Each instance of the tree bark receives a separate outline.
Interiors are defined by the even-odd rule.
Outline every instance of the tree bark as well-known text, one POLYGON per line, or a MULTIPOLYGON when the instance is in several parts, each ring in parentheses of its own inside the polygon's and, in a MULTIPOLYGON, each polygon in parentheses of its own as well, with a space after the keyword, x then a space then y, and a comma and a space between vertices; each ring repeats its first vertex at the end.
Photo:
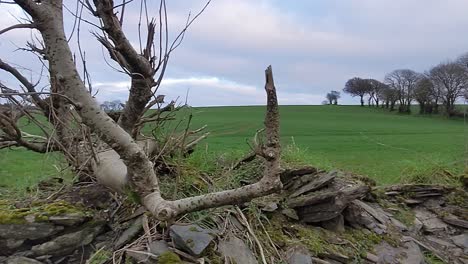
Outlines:
MULTIPOLYGON (((126 117, 122 117, 120 126, 102 110, 96 100, 91 96, 79 74, 64 31, 63 19, 62 0, 37 2, 28 0, 14 0, 18 5, 30 15, 42 36, 45 48, 45 57, 49 63, 49 74, 53 79, 53 83, 57 89, 57 93, 68 98, 74 106, 74 110, 79 116, 78 124, 87 126, 104 143, 112 148, 106 155, 98 155, 94 164, 95 170, 98 174, 102 170, 110 175, 111 184, 120 181, 140 197, 143 205, 157 218, 161 220, 171 219, 179 215, 198 210, 225 205, 249 201, 254 198, 270 194, 281 189, 282 185, 280 178, 280 156, 281 152, 279 130, 279 112, 276 92, 271 65, 266 69, 265 74, 266 81, 265 88, 267 96, 267 106, 264 124, 266 141, 265 145, 257 146, 256 153, 265 159, 264 176, 256 183, 239 188, 171 201, 163 199, 159 187, 157 175, 153 169, 153 165, 143 147, 132 138, 130 128, 135 120, 128 120, 131 115, 137 116, 141 112, 141 107, 148 98, 150 89, 144 89, 150 79, 144 77, 140 79, 134 73, 143 72, 148 73, 147 62, 134 52, 122 32, 117 27, 107 27, 118 22, 113 14, 113 1, 94 1, 104 27, 115 46, 114 48, 122 55, 124 67, 132 72, 132 88, 136 89, 130 94, 136 98, 127 109, 135 109, 126 117), (128 121, 128 125, 122 124, 128 121)), ((6 121, 1 125, 8 126, 6 121)))

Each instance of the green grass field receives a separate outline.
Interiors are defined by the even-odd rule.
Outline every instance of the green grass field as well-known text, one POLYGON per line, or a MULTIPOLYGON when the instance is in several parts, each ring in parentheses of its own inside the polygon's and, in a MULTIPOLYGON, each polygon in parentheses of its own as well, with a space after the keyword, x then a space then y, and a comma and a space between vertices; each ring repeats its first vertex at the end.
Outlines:
MULTIPOLYGON (((380 109, 372 109, 355 106, 282 106, 280 110, 281 118, 281 135, 286 160, 305 163, 328 169, 335 168, 369 176, 381 184, 389 184, 397 182, 402 178, 423 174, 428 174, 436 170, 446 170, 456 174, 462 173, 465 156, 465 141, 466 129, 463 120, 451 120, 440 117, 428 117, 415 115, 407 116, 390 113, 380 109)), ((225 152, 246 153, 249 149, 246 141, 252 137, 257 129, 262 128, 265 107, 257 106, 248 106, 244 107, 225 107, 193 108, 184 110, 180 115, 193 114, 192 127, 196 128, 206 124, 212 135, 198 146, 198 155, 206 155, 211 162, 222 157, 225 152)), ((60 158, 54 155, 39 155, 19 149, 0 151, 0 186, 22 188, 30 185, 37 181, 57 174, 61 169, 53 165, 60 164, 60 158)))

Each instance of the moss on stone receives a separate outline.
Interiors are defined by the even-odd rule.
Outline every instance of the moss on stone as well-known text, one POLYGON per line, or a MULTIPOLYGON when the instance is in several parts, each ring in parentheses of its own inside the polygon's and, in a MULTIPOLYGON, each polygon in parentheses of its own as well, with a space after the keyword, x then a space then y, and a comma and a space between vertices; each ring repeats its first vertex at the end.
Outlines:
POLYGON ((16 208, 13 201, 1 200, 0 203, 0 224, 22 224, 28 222, 25 217, 29 218, 28 220, 32 219, 36 222, 44 222, 48 221, 51 216, 55 216, 68 214, 72 214, 85 216, 90 216, 93 214, 91 212, 83 208, 76 206, 64 201, 57 201, 50 203, 44 203, 36 202, 32 203, 29 207, 20 208, 16 208))
POLYGON ((142 202, 141 198, 137 192, 132 189, 128 186, 126 186, 126 190, 125 188, 124 192, 127 196, 129 199, 129 201, 135 204, 141 204, 142 202))
POLYGON ((96 251, 86 262, 88 264, 103 264, 110 260, 112 257, 112 252, 111 252, 107 250, 104 249, 96 251))
POLYGON ((196 232, 201 232, 194 226, 193 226, 189 228, 189 231, 196 232))
POLYGON ((170 251, 169 251, 162 253, 158 258, 158 263, 161 264, 181 264, 183 263, 179 256, 176 254, 170 251))
MULTIPOLYGON (((313 255, 317 256, 335 253, 346 255, 358 263, 363 260, 366 253, 371 252, 375 246, 384 240, 394 242, 395 238, 390 235, 378 235, 366 229, 360 229, 346 228, 345 232, 339 235, 323 228, 314 226, 297 223, 292 223, 279 214, 274 214, 265 226, 266 231, 273 242, 282 248, 298 245, 304 245, 313 255)), ((258 232, 256 235, 262 240, 268 241, 263 232, 258 232)))
POLYGON ((394 213, 394 218, 398 220, 407 226, 412 226, 414 223, 415 219, 415 215, 413 211, 408 208, 406 208, 400 207, 402 208, 398 208, 398 211, 394 213))
MULTIPOLYGON (((216 244, 212 242, 204 251, 204 257, 210 261, 209 263, 214 264, 222 264, 224 263, 222 258, 218 252, 216 250, 216 244)), ((234 262, 233 264, 235 264, 234 262)))
POLYGON ((467 191, 457 189, 447 195, 446 199, 448 204, 456 206, 459 206, 463 208, 468 208, 468 192, 465 192, 467 191))

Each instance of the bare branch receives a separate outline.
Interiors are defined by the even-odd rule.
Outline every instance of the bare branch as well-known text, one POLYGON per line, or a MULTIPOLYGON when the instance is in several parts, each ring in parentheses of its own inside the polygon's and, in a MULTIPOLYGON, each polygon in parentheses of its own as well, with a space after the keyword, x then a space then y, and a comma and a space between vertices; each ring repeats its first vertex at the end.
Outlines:
POLYGON ((114 45, 114 49, 124 57, 128 64, 129 70, 132 74, 135 73, 146 74, 150 75, 152 71, 151 66, 147 60, 136 52, 130 42, 125 36, 123 32, 118 18, 113 11, 113 5, 112 1, 107 0, 97 1, 99 0, 94 0, 95 5, 97 14, 103 23, 104 27, 103 31, 104 30, 112 41, 114 45))
POLYGON ((8 148, 18 146, 18 143, 15 141, 2 141, 1 137, 0 139, 0 149, 8 148))
MULTIPOLYGON (((76 103, 71 99, 65 95, 59 93, 49 92, 28 92, 24 93, 16 92, 12 92, 8 93, 2 92, 1 94, 0 92, 0 97, 19 96, 30 96, 43 94, 52 95, 56 95, 62 97, 68 101, 68 102, 74 106, 79 109, 81 107, 79 103, 76 103)), ((4 86, 1 83, 0 82, 0 87, 4 86)))
POLYGON ((22 75, 17 69, 6 63, 0 59, 0 69, 10 73, 12 75, 24 86, 29 93, 31 93, 31 97, 36 105, 43 110, 43 111, 48 112, 49 107, 46 102, 43 101, 39 96, 39 95, 35 89, 35 85, 28 81, 27 78, 22 75))
POLYGON ((199 142, 203 140, 207 137, 209 136, 210 132, 208 132, 199 137, 194 140, 193 140, 187 144, 184 148, 184 151, 190 150, 194 148, 199 142))
POLYGON ((273 81, 272 69, 270 65, 265 71, 266 81, 265 89, 267 94, 267 111, 265 119, 265 123, 267 142, 266 146, 262 149, 266 163, 264 174, 261 180, 256 183, 235 189, 212 193, 183 199, 174 201, 167 201, 163 199, 158 191, 152 193, 143 198, 143 203, 159 220, 170 219, 185 213, 199 210, 231 204, 237 204, 248 201, 254 198, 270 194, 281 189, 282 185, 280 178, 280 153, 281 151, 279 139, 279 114, 276 90, 273 81))
POLYGON ((185 27, 183 29, 179 34, 174 40, 172 44, 171 43, 171 48, 169 49, 169 53, 170 53, 178 47, 181 43, 182 42, 186 32, 193 22, 204 12, 211 2, 211 0, 207 1, 203 8, 190 20, 189 21, 190 16, 189 14, 188 20, 185 27))
POLYGON ((34 17, 34 16, 38 16, 40 14, 41 6, 35 3, 37 2, 30 0, 14 0, 14 2, 18 5, 25 11, 30 15, 34 17))
POLYGON ((0 35, 1 35, 11 30, 18 29, 35 29, 36 27, 37 26, 33 23, 28 23, 26 24, 19 24, 13 25, 2 30, 0 30, 0 35))
POLYGON ((4 148, 4 145, 8 146, 8 147, 16 145, 18 146, 22 146, 30 150, 41 153, 45 153, 49 150, 47 144, 37 144, 26 140, 22 137, 22 133, 16 124, 16 121, 10 118, 4 114, 0 112, 0 129, 6 134, 5 138, 5 142, 0 143, 0 148, 4 148), (16 144, 13 144, 12 141, 16 142, 16 144))

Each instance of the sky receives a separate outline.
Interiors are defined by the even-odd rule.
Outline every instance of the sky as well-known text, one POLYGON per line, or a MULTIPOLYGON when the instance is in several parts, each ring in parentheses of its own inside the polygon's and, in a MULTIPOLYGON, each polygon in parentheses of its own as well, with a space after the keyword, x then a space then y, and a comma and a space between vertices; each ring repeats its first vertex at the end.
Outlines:
MULTIPOLYGON (((178 98, 193 106, 250 105, 265 105, 264 70, 268 65, 272 65, 280 104, 317 105, 323 101, 327 92, 334 90, 341 91, 346 81, 355 76, 382 80, 386 74, 396 69, 408 68, 420 72, 426 71, 438 63, 452 59, 468 51, 468 0, 301 0, 291 1, 269 0, 213 0, 207 9, 190 27, 181 46, 172 53, 166 74, 158 93, 166 95, 167 101, 178 98)), ((90 32, 96 32, 96 28, 83 24, 80 31, 81 48, 86 51, 86 58, 96 97, 99 101, 110 100, 126 101, 129 85, 129 76, 116 71, 107 65, 110 59, 90 32)), ((21 29, 0 35, 0 59, 21 67, 23 73, 34 82, 38 81, 46 90, 47 76, 41 70, 41 63, 34 55, 18 50, 37 35, 33 30, 21 29)), ((172 38, 182 29, 189 13, 195 14, 205 5, 204 0, 167 0, 169 30, 172 38)), ((137 30, 140 1, 134 0, 125 12, 124 30, 132 43, 138 48, 137 30)), ((21 10, 11 5, 0 4, 0 28, 15 24, 17 20, 25 17, 21 10)), ((70 46, 77 53, 77 30, 73 31, 74 17, 66 11, 65 27, 67 34, 71 35, 70 46)), ((5 73, 0 72, 0 81, 13 88, 18 88, 19 84, 5 73)), ((340 104, 357 104, 359 100, 343 94, 340 104)), ((148 1, 154 3, 147 8, 150 16, 158 16, 156 1, 148 1)), ((76 0, 64 0, 65 4, 70 10, 75 10, 76 0)), ((96 19, 87 15, 87 19, 97 23, 96 19)))

